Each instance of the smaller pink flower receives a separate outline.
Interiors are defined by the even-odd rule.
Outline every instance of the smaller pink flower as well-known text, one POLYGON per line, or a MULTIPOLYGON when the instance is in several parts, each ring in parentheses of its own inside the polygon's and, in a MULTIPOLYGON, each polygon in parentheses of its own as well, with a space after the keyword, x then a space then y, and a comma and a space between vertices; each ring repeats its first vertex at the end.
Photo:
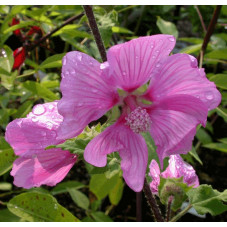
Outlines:
POLYGON ((58 113, 57 106, 57 101, 49 103, 35 105, 33 109, 27 116, 27 118, 16 119, 7 125, 5 139, 11 145, 14 150, 15 154, 19 156, 19 158, 15 160, 11 174, 14 178, 14 184, 19 187, 23 187, 28 189, 34 187, 38 187, 44 184, 46 185, 53 186, 62 181, 74 164, 75 164, 77 157, 68 151, 61 150, 60 148, 54 148, 46 150, 44 149, 51 145, 56 145, 62 143, 64 140, 57 139, 57 130, 60 124, 63 120, 63 117, 58 113))
POLYGON ((198 176, 197 176, 195 171, 192 166, 185 162, 183 160, 180 155, 171 155, 169 161, 169 165, 165 171, 161 173, 160 170, 158 163, 154 160, 151 161, 150 166, 149 165, 150 171, 149 176, 153 177, 152 178, 152 183, 151 181, 150 186, 152 193, 157 194, 158 192, 158 187, 160 183, 160 175, 164 178, 179 178, 183 176, 183 180, 188 186, 192 186, 195 188, 199 186, 199 181, 198 176))

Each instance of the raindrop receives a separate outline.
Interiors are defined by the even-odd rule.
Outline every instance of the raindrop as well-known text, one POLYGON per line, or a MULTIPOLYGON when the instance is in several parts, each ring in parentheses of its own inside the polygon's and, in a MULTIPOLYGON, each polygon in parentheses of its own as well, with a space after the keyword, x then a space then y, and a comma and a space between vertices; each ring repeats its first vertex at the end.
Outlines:
POLYGON ((83 105, 80 101, 77 105, 78 106, 82 106, 83 105))
POLYGON ((207 92, 205 96, 207 100, 212 100, 213 99, 213 95, 212 92, 207 92))
POLYGON ((138 56, 134 57, 137 59, 138 59, 138 56))
POLYGON ((174 39, 176 38, 172 37, 167 38, 170 40, 168 41, 174 42, 176 40, 174 39))
POLYGON ((156 53, 159 53, 159 50, 157 50, 156 53))
POLYGON ((57 208, 58 210, 58 207, 56 203, 54 206, 55 211, 57 208))
POLYGON ((40 133, 43 135, 41 136, 46 136, 46 132, 44 131, 40 133))
POLYGON ((52 128, 53 127, 53 123, 49 121, 47 122, 46 123, 46 124, 48 128, 52 128))
POLYGON ((156 66, 157 68, 161 66, 161 64, 159 62, 156 66))
POLYGON ((124 70, 123 73, 124 77, 126 74, 126 72, 124 70))
POLYGON ((154 46, 155 45, 150 45, 150 48, 153 48, 154 46))
POLYGON ((33 112, 32 110, 33 114, 37 115, 41 115, 45 113, 45 107, 42 105, 37 105, 33 108, 33 112))
POLYGON ((34 116, 30 119, 34 122, 37 122, 39 120, 38 117, 34 116))
POLYGON ((88 63, 91 65, 93 65, 93 62, 91 61, 88 63))
POLYGON ((75 70, 73 70, 72 69, 71 74, 76 74, 75 70))
POLYGON ((53 110, 54 107, 55 106, 51 104, 47 107, 51 110, 53 110))
POLYGON ((82 59, 82 55, 78 55, 77 58, 80 62, 82 59))
POLYGON ((153 59, 157 57, 155 56, 154 54, 152 57, 153 59))

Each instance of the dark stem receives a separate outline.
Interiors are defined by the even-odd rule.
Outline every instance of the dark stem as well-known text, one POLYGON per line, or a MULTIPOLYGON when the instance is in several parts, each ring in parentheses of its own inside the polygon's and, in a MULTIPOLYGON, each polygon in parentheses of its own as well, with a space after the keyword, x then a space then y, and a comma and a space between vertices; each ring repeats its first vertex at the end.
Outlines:
POLYGON ((205 51, 210 40, 210 38, 214 31, 215 26, 217 22, 218 17, 221 10, 221 7, 223 6, 217 5, 215 9, 211 20, 207 30, 207 32, 203 41, 202 47, 200 53, 197 58, 197 59, 199 63, 201 56, 199 55, 204 55, 205 51))
POLYGON ((141 222, 142 220, 142 190, 141 192, 137 192, 136 195, 136 220, 137 222, 141 222))
POLYGON ((169 221, 171 217, 171 207, 174 197, 171 195, 168 199, 168 201, 166 213, 166 222, 170 222, 169 221))
POLYGON ((43 42, 53 34, 57 31, 60 30, 60 29, 74 21, 74 20, 79 19, 85 14, 83 13, 80 14, 75 16, 74 16, 65 21, 62 25, 56 28, 50 32, 48 33, 39 40, 32 45, 30 46, 25 47, 28 48, 26 49, 30 51, 36 47, 41 43, 43 42))
POLYGON ((154 215, 156 221, 159 222, 164 222, 164 220, 160 211, 157 203, 155 199, 153 194, 152 193, 148 184, 146 178, 145 179, 143 190, 147 199, 148 203, 149 204, 154 215))
POLYGON ((90 27, 94 37, 99 51, 103 62, 107 61, 106 52, 101 36, 96 22, 92 8, 92 6, 86 5, 83 6, 84 9, 89 22, 90 27))
POLYGON ((205 24, 203 20, 202 14, 201 13, 198 7, 199 6, 194 6, 196 10, 200 20, 202 26, 205 33, 207 32, 205 24))

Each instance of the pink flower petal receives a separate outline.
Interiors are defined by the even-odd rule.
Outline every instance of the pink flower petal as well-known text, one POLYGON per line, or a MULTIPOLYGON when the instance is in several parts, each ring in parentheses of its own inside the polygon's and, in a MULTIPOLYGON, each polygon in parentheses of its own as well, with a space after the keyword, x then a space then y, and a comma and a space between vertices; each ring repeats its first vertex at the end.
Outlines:
POLYGON ((122 44, 116 45, 110 48, 107 54, 108 64, 109 62, 109 68, 112 79, 118 87, 126 91, 131 92, 138 88, 142 85, 146 83, 150 78, 151 73, 157 63, 163 58, 169 55, 175 45, 175 37, 168 35, 153 35, 155 36, 150 36, 138 38, 122 44))
POLYGON ((193 186, 194 188, 199 186, 199 181, 198 176, 197 176, 195 171, 192 166, 185 162, 183 160, 180 155, 171 155, 169 161, 169 165, 165 171, 161 174, 162 176, 162 177, 166 178, 170 177, 171 178, 179 178, 183 176, 183 181, 189 186, 193 186))
POLYGON ((157 194, 158 192, 158 187, 160 183, 160 169, 158 163, 157 164, 156 160, 152 160, 150 164, 149 169, 150 169, 149 176, 152 177, 152 183, 151 181, 150 186, 152 193, 157 194))
POLYGON ((129 187, 136 191, 141 191, 143 187, 145 174, 147 165, 148 154, 146 145, 145 141, 141 135, 133 133, 131 129, 119 121, 113 125, 109 127, 104 131, 93 139, 87 146, 84 153, 84 159, 89 163, 95 166, 102 167, 106 165, 107 161, 107 154, 112 153, 110 152, 118 151, 122 160, 121 163, 121 167, 123 171, 123 176, 125 180, 129 187))
POLYGON ((34 187, 39 187, 43 185, 53 186, 62 181, 72 167, 76 161, 76 156, 67 151, 64 151, 58 148, 59 149, 51 149, 44 151, 40 152, 32 158, 20 157, 15 160, 11 174, 14 178, 14 184, 19 187, 22 187, 28 189, 34 187))
POLYGON ((100 68, 101 64, 97 61, 91 57, 85 54, 75 51, 74 51, 66 54, 66 55, 63 59, 62 75, 62 79, 60 87, 62 92, 63 98, 59 102, 58 106, 59 112, 64 118, 63 122, 59 129, 59 138, 68 139, 76 136, 82 132, 86 125, 92 121, 96 120, 106 113, 110 109, 119 101, 119 97, 116 90, 110 84, 106 82, 105 75, 100 68))
POLYGON ((150 116, 152 122, 150 132, 152 136, 157 147, 157 151, 160 161, 161 165, 164 158, 173 154, 179 154, 186 153, 190 150, 192 145, 192 141, 196 133, 196 126, 199 124, 203 124, 205 127, 208 110, 206 106, 203 102, 196 98, 192 96, 186 95, 176 95, 167 97, 159 102, 155 102, 150 109, 148 109, 150 116))
POLYGON ((62 116, 58 113, 57 108, 57 101, 53 102, 43 104, 39 104, 33 107, 33 110, 27 116, 27 118, 16 119, 8 124, 6 131, 5 138, 8 143, 12 146, 16 155, 31 155, 39 151, 44 149, 48 146, 57 144, 62 142, 62 140, 56 140, 57 134, 57 130, 59 126, 62 121, 62 116))
POLYGON ((145 96, 152 101, 162 99, 167 96, 175 95, 180 94, 186 94, 191 95, 199 99, 206 104, 209 110, 216 108, 219 104, 221 100, 221 94, 216 88, 215 84, 207 79, 203 69, 199 69, 197 66, 197 60, 192 56, 185 54, 175 54, 169 57, 168 57, 161 62, 152 73, 150 85, 148 90, 145 96))

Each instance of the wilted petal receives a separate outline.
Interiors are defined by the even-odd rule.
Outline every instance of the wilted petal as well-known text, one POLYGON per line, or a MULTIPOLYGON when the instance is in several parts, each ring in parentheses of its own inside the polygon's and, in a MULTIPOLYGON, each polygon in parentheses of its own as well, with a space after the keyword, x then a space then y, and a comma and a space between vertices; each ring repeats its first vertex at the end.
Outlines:
POLYGON ((110 48, 107 55, 109 66, 110 79, 120 88, 126 91, 130 92, 138 88, 149 80, 152 70, 154 70, 155 66, 160 60, 169 55, 175 45, 175 38, 170 35, 153 35, 155 36, 150 36, 138 38, 122 44, 116 45, 110 48))
POLYGON ((53 102, 43 104, 39 104, 33 107, 33 110, 27 116, 27 118, 16 119, 8 124, 6 128, 5 138, 8 143, 12 146, 16 155, 31 155, 39 151, 44 149, 48 146, 57 144, 63 141, 56 139, 57 135, 57 129, 62 121, 62 116, 58 113, 57 108, 57 101, 53 102))
POLYGON ((197 65, 197 60, 192 56, 185 54, 175 54, 170 56, 163 60, 159 66, 153 71, 148 91, 147 91, 145 96, 152 101, 156 101, 165 97, 180 94, 186 94, 191 95, 199 99, 204 102, 209 110, 216 108, 219 104, 221 100, 221 94, 216 88, 215 84, 207 79, 203 69, 199 69, 197 65))
POLYGON ((110 109, 117 103, 119 98, 117 92, 111 85, 107 83, 103 76, 105 76, 100 68, 101 64, 97 61, 91 57, 85 54, 75 51, 74 51, 66 54, 66 55, 63 59, 62 75, 62 79, 60 87, 62 92, 63 96, 58 105, 59 113, 64 117, 64 121, 59 129, 59 138, 67 139, 78 135, 85 127, 90 122, 98 119, 110 109))
POLYGON ((150 186, 152 193, 157 194, 158 192, 158 186, 160 183, 160 169, 158 163, 154 160, 152 160, 150 164, 149 169, 150 169, 149 176, 152 177, 152 183, 151 181, 150 186))
POLYGON ((107 154, 112 153, 110 152, 118 151, 122 160, 121 163, 121 167, 123 171, 123 176, 125 180, 129 187, 136 191, 141 191, 143 187, 145 174, 146 171, 148 155, 145 141, 141 135, 133 133, 132 130, 121 122, 118 122, 113 125, 109 127, 104 131, 93 139, 87 146, 84 153, 84 157, 87 162, 95 166, 102 167, 106 165, 107 161, 107 154))
POLYGON ((72 167, 76 161, 76 156, 67 151, 64 151, 58 148, 59 149, 51 149, 44 151, 40 152, 36 155, 32 157, 28 158, 24 157, 20 157, 15 160, 11 174, 14 178, 14 184, 19 187, 22 187, 28 189, 34 187, 39 187, 43 185, 53 186, 62 181, 72 167))
POLYGON ((193 96, 185 95, 176 95, 167 97, 159 102, 154 103, 149 111, 150 117, 152 122, 150 132, 152 136, 157 147, 157 151, 160 161, 161 165, 164 158, 173 154, 179 154, 186 153, 190 150, 192 145, 192 141, 196 133, 196 126, 199 124, 203 124, 205 127, 208 111, 206 105, 201 101, 193 96))
POLYGON ((162 177, 166 178, 170 177, 171 178, 179 178, 183 176, 183 181, 189 186, 198 187, 199 185, 199 181, 198 176, 197 176, 195 171, 192 166, 185 162, 183 160, 180 155, 171 155, 169 161, 169 165, 165 171, 161 174, 162 176, 162 177))

